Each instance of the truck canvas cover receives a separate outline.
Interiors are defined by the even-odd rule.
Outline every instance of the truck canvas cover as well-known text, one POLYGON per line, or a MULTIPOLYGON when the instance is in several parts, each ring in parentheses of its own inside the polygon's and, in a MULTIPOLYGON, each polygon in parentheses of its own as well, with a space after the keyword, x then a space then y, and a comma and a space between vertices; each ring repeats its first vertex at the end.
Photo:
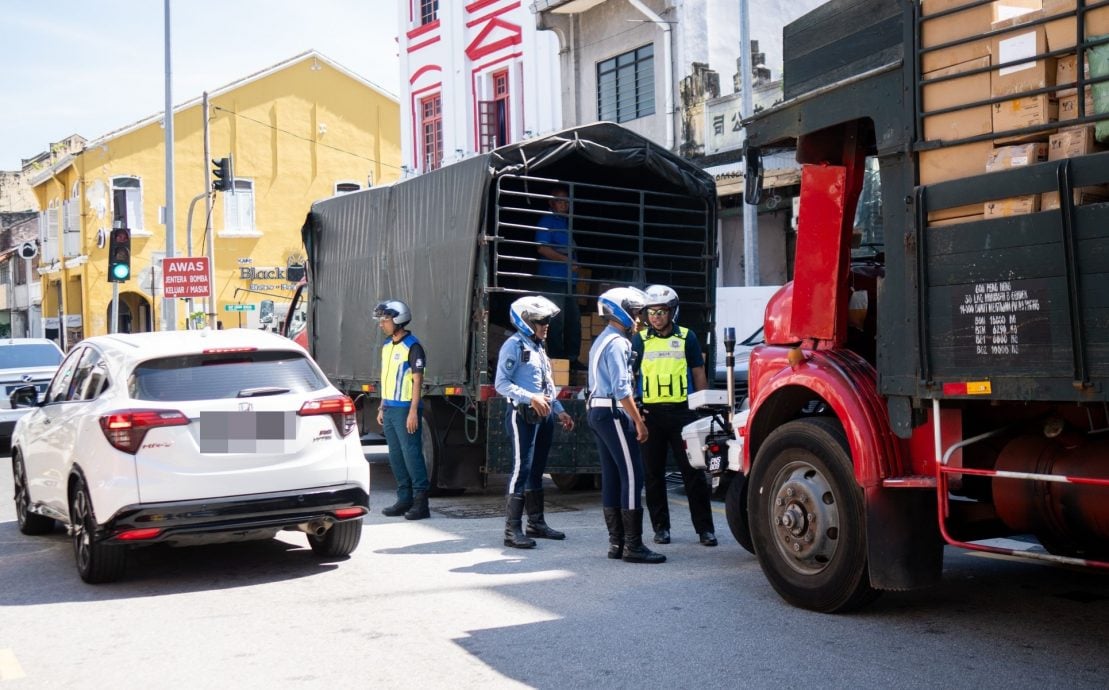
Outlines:
POLYGON ((429 359, 424 381, 436 385, 467 383, 479 248, 495 203, 494 182, 502 174, 529 175, 603 183, 617 177, 621 185, 659 188, 714 203, 715 187, 711 176, 641 136, 608 122, 575 128, 480 155, 395 184, 330 198, 313 204, 301 233, 308 253, 312 298, 309 315, 309 341, 319 365, 336 384, 369 382, 379 379, 379 345, 384 338, 370 314, 376 302, 386 299, 403 299, 414 309, 410 329, 423 343, 429 359))

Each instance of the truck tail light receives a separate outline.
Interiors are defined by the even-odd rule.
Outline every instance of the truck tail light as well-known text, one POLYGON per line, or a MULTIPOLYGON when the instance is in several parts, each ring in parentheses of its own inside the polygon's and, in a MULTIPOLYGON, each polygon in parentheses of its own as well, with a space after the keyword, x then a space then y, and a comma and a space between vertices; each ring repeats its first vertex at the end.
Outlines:
POLYGON ((135 454, 141 446, 147 432, 152 428, 174 426, 184 426, 189 424, 189 418, 183 413, 176 410, 141 409, 126 409, 100 416, 100 425, 109 443, 115 448, 126 453, 135 454))
POLYGON ((331 415, 337 429, 342 436, 348 436, 356 427, 355 405, 349 397, 342 395, 305 402, 297 413, 300 416, 331 415))

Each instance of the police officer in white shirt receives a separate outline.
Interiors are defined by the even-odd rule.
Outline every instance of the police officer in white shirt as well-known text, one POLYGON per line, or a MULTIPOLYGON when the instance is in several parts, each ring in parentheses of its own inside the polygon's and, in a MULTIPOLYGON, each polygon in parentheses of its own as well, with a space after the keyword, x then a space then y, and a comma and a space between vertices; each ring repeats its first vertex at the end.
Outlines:
POLYGON ((565 539, 565 534, 548 526, 544 518, 544 499, 542 481, 551 444, 556 416, 564 431, 571 431, 575 424, 557 399, 552 374, 551 362, 544 348, 544 342, 552 319, 561 311, 550 299, 540 296, 525 296, 514 301, 510 308, 510 317, 517 332, 504 343, 499 353, 495 384, 497 392, 511 401, 506 413, 506 428, 514 453, 514 465, 507 489, 504 545, 515 548, 533 548, 536 544, 533 537, 560 540, 565 539), (527 513, 526 535, 521 529, 522 513, 525 509, 527 513))
POLYGON ((589 354, 588 376, 590 396, 588 403, 588 424, 595 434, 602 472, 602 505, 609 536, 608 557, 636 563, 663 563, 667 557, 646 548, 642 541, 643 506, 642 502, 643 472, 639 444, 647 440, 648 430, 635 405, 631 338, 638 326, 640 313, 646 305, 647 297, 642 291, 630 286, 605 291, 598 299, 598 312, 609 324, 594 341, 589 354))

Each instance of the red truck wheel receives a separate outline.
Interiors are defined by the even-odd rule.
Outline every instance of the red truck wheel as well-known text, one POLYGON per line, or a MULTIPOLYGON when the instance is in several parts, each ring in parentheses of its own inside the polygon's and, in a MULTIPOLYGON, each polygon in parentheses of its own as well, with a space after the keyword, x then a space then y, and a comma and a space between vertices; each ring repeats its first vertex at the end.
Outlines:
POLYGON ((751 474, 749 490, 749 517, 756 555, 767 578, 782 598, 796 606, 822 612, 847 611, 866 604, 878 594, 869 584, 863 494, 854 479, 852 464, 844 432, 836 420, 822 416, 794 420, 776 429, 760 447, 751 474))

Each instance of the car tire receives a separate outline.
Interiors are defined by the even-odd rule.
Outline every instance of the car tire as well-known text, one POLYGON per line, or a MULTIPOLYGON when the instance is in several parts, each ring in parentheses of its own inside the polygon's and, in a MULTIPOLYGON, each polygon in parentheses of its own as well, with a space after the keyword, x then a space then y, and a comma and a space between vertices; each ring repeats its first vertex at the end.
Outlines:
POLYGON ((108 544, 94 539, 97 524, 93 507, 86 484, 82 479, 78 479, 72 491, 70 499, 70 519, 75 557, 78 572, 82 580, 91 584, 107 583, 118 580, 123 576, 126 566, 126 547, 108 544))
POLYGON ((25 467, 20 453, 16 451, 12 456, 12 462, 15 509, 20 532, 26 535, 36 535, 47 534, 54 529, 55 521, 50 518, 29 512, 30 496, 25 467))
POLYGON ((823 416, 790 421, 773 431, 759 449, 750 475, 748 516, 755 553, 768 580, 781 597, 795 606, 826 613, 851 611, 865 605, 879 594, 870 585, 867 555, 864 494, 855 479, 850 452, 842 426, 835 420, 823 416))
POLYGON ((361 539, 363 524, 362 517, 357 519, 334 523, 321 537, 308 533, 308 541, 311 548, 316 555, 326 557, 340 557, 347 556, 355 550, 361 539))

